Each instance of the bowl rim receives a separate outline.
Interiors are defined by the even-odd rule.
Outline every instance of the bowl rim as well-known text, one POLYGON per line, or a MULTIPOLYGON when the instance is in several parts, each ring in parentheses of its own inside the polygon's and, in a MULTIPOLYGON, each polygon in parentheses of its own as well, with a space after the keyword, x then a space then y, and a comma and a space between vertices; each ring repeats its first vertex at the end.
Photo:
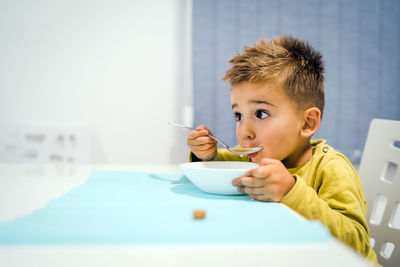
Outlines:
POLYGON ((259 165, 260 164, 254 162, 238 161, 199 161, 197 162, 188 162, 180 164, 178 166, 182 169, 201 169, 217 171, 242 171, 248 169, 252 169, 258 167, 259 165), (238 167, 236 168, 227 166, 227 168, 220 167, 206 166, 202 166, 201 164, 217 165, 218 163, 233 164, 237 164, 250 165, 247 169, 245 166, 241 168, 242 167, 238 167))

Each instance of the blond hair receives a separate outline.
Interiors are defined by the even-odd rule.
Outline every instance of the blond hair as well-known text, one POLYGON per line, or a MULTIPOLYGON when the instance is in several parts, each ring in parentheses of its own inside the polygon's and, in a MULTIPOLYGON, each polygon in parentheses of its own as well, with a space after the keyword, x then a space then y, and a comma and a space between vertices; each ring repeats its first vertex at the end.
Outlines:
POLYGON ((254 47, 245 46, 241 54, 234 57, 229 61, 233 66, 225 74, 222 80, 229 80, 232 87, 243 82, 249 82, 253 83, 269 81, 276 81, 281 83, 287 96, 293 100, 299 108, 307 108, 315 106, 320 109, 322 115, 324 108, 324 68, 322 60, 322 55, 307 43, 290 36, 282 35, 271 38, 269 41, 263 39, 257 42, 254 47))

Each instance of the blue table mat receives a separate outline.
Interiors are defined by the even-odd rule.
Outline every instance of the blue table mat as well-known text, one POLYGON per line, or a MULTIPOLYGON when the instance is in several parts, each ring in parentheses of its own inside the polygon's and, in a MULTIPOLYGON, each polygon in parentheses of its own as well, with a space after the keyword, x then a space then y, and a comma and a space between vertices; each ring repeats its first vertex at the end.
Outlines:
POLYGON ((0 224, 0 244, 149 244, 164 243, 168 244, 179 243, 243 243, 266 242, 325 242, 330 240, 331 236, 327 229, 320 222, 303 220, 284 207, 275 203, 254 201, 246 195, 228 196, 209 194, 198 189, 184 175, 135 172, 95 171, 84 184, 72 189, 66 194, 49 202, 46 206, 28 215, 0 224), (192 217, 194 209, 202 209, 208 212, 205 219, 197 220, 192 217))

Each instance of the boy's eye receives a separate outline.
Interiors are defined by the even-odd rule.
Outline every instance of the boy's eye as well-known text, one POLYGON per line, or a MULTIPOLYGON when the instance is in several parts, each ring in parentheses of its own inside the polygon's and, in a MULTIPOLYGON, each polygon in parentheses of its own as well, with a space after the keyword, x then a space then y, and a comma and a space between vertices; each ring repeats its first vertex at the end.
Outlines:
POLYGON ((257 110, 256 113, 256 117, 260 119, 264 119, 268 117, 269 117, 269 113, 267 111, 263 110, 257 110))
POLYGON ((242 118, 242 114, 241 114, 237 112, 236 113, 235 111, 234 116, 236 120, 236 121, 240 121, 242 118))

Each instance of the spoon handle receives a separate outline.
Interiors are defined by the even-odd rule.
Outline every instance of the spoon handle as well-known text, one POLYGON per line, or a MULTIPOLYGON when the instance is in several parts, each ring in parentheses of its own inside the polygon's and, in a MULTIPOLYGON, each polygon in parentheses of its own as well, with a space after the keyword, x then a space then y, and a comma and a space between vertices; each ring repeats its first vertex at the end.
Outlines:
MULTIPOLYGON (((172 122, 168 122, 168 124, 171 124, 169 125, 185 128, 190 130, 194 130, 193 128, 177 123, 172 122)), ((229 149, 229 148, 225 143, 218 139, 214 136, 210 134, 207 135, 207 136, 218 142, 224 146, 225 148, 229 149)))
POLYGON ((167 123, 173 126, 185 128, 189 130, 195 130, 193 128, 180 124, 172 122, 169 122, 167 123))

